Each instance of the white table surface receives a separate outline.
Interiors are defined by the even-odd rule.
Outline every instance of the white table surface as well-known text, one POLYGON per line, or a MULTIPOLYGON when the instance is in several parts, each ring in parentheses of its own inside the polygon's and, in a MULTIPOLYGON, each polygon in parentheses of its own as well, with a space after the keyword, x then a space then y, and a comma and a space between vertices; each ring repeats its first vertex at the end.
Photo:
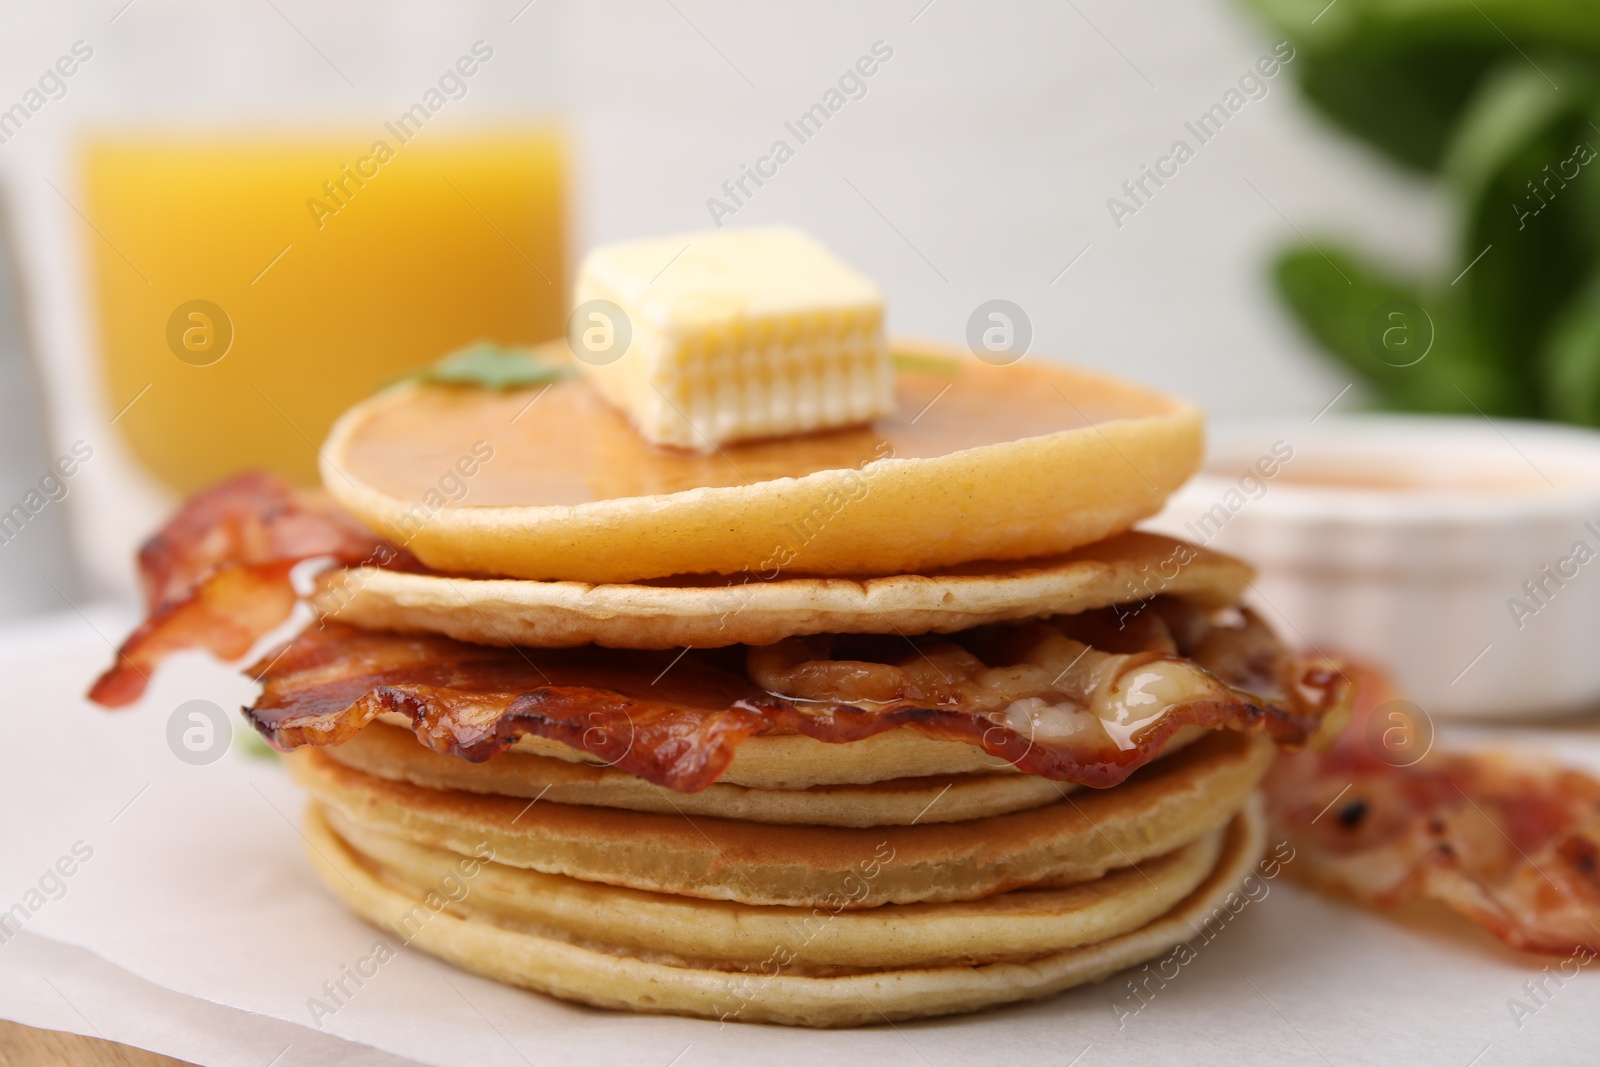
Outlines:
MULTIPOLYGON (((306 1002, 343 965, 369 952, 375 934, 323 891, 308 869, 295 823, 303 801, 272 758, 250 754, 240 723, 226 756, 207 766, 188 766, 166 747, 166 721, 178 704, 201 697, 231 709, 251 696, 248 681, 198 655, 169 662, 140 706, 112 713, 88 705, 80 695, 133 617, 123 609, 63 613, 0 632, 0 676, 6 744, 0 755, 0 909, 10 908, 78 841, 94 853, 28 921, 26 933, 0 946, 0 1018, 117 1040, 205 1064, 397 1063, 626 1065, 652 1067, 794 1062, 936 1065, 981 1062, 1094 1066, 1122 1063, 1422 1064, 1591 1063, 1600 1058, 1600 977, 1585 971, 1537 1004, 1523 989, 1549 960, 1515 954, 1449 916, 1387 917, 1321 898, 1278 878, 1139 1012, 1119 1020, 1115 1006, 1131 1004, 1123 977, 1037 1003, 969 1017, 831 1033, 620 1014, 568 1005, 471 976, 415 951, 404 951, 340 1010, 314 1027, 306 1002), (1517 1022, 1508 1005, 1513 997, 1538 1009, 1517 1022)), ((1590 723, 1543 729, 1467 728, 1442 732, 1445 744, 1508 738, 1600 771, 1600 735, 1590 723)))

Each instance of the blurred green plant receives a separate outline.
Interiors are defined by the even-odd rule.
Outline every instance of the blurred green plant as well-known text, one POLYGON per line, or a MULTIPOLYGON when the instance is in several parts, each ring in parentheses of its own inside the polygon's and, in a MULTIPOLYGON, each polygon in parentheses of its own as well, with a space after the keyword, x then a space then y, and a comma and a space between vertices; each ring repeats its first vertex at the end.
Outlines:
POLYGON ((1600 0, 1312 0, 1245 0, 1246 4, 1297 48, 1294 69, 1305 94, 1329 119, 1405 168, 1436 176, 1451 193, 1458 219, 1455 261, 1448 279, 1404 278, 1332 238, 1299 243, 1283 251, 1273 267, 1277 288, 1309 334, 1371 385, 1383 406, 1407 410, 1499 414, 1600 425, 1600 176, 1600 27, 1600 0))

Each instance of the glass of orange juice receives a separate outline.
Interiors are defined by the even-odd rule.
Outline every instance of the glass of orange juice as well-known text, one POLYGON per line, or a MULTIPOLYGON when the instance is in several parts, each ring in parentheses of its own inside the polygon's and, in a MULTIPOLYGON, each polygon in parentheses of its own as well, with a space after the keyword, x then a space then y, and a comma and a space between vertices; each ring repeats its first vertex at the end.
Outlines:
POLYGON ((266 467, 308 483, 316 479, 316 450, 333 419, 351 403, 405 372, 477 339, 526 344, 561 335, 566 308, 563 150, 555 131, 495 130, 454 137, 352 136, 120 136, 90 138, 82 155, 89 258, 109 407, 133 454, 168 487, 184 494, 244 467, 266 467))

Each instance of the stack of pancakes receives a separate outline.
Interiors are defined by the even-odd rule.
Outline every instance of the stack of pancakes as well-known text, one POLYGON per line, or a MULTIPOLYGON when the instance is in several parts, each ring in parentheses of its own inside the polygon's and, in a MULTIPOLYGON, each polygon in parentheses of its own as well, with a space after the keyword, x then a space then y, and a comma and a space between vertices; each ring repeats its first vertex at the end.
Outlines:
POLYGON ((347 413, 324 448, 324 484, 343 506, 420 563, 350 567, 322 577, 322 622, 262 666, 267 693, 250 713, 313 799, 306 824, 312 862, 333 894, 410 945, 504 982, 603 1007, 810 1026, 845 1026, 977 1010, 1098 980, 1185 942, 1260 856, 1264 836, 1256 789, 1279 740, 1306 741, 1338 701, 1335 682, 1289 657, 1234 607, 1250 576, 1243 563, 1168 539, 1132 531, 1199 463, 1200 418, 1191 406, 1095 375, 920 354, 901 360, 899 414, 868 427, 690 455, 651 449, 577 377, 508 391, 420 384, 389 391, 347 413), (1289 677, 1325 684, 1318 700, 1289 677))

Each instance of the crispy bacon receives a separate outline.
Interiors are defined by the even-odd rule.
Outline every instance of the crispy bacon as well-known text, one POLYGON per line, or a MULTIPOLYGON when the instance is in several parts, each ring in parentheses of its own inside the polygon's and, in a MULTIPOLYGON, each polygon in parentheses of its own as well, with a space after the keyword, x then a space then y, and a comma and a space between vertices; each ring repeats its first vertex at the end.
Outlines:
POLYGON ((1407 721, 1384 683, 1368 678, 1351 726, 1328 751, 1282 754, 1266 781, 1270 811, 1277 829, 1297 852, 1288 869, 1303 881, 1384 908, 1417 898, 1442 902, 1514 948, 1550 954, 1594 953, 1600 944, 1600 780, 1532 756, 1501 752, 1408 754, 1387 744, 1386 733, 1422 729, 1424 725, 1407 721), (1381 720, 1368 730, 1373 715, 1381 720))
POLYGON ((201 647, 229 661, 244 655, 259 638, 288 617, 296 601, 289 574, 300 561, 327 556, 347 565, 365 562, 402 566, 410 556, 372 535, 319 491, 299 489, 273 474, 247 471, 191 497, 168 524, 145 543, 139 554, 139 569, 147 607, 147 619, 120 647, 116 663, 96 680, 88 696, 104 706, 122 706, 139 699, 157 662, 177 650, 201 647))
MULTIPOLYGON (((247 716, 276 747, 338 744, 386 711, 406 715, 422 743, 439 752, 482 762, 528 735, 556 740, 658 785, 687 793, 706 788, 722 774, 742 741, 758 735, 801 734, 826 742, 851 742, 903 726, 932 738, 973 744, 1025 771, 1097 787, 1116 785, 1154 756, 1168 737, 1188 724, 1263 733, 1284 744, 1304 744, 1344 700, 1345 681, 1322 664, 1297 664, 1279 648, 1274 674, 1289 683, 1277 702, 1234 689, 1199 665, 1166 651, 1111 653, 1096 650, 1062 632, 1091 624, 1082 617, 1062 617, 1059 626, 988 627, 947 638, 809 638, 770 648, 647 652, 597 648, 550 650, 484 647, 440 637, 375 633, 337 624, 309 629, 254 668, 266 688, 247 716), (791 692, 773 693, 772 682, 796 684, 791 692)), ((1224 628, 1207 628, 1203 639, 1225 648, 1224 628)), ((1232 630, 1240 641, 1259 641, 1258 631, 1249 625, 1232 630)))

